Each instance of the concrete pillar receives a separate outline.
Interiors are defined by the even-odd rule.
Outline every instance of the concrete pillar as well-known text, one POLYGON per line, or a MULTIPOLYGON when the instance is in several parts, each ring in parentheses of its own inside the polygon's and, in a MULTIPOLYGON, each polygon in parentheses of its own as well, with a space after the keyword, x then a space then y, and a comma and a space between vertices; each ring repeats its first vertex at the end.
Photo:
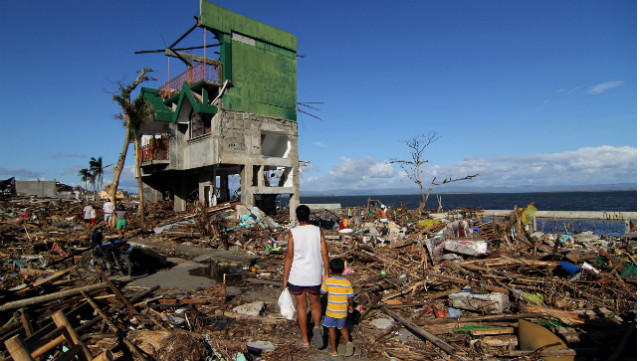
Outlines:
POLYGON ((223 174, 219 176, 220 178, 220 191, 219 189, 220 197, 222 202, 226 202, 230 201, 230 193, 228 180, 228 176, 227 174, 223 174))
POLYGON ((148 184, 147 183, 143 183, 143 192, 145 204, 152 202, 159 201, 163 200, 163 193, 157 189, 152 187, 148 184))
POLYGON ((211 190, 211 194, 212 204, 210 205, 214 206, 218 204, 218 200, 219 198, 217 194, 218 194, 218 189, 216 180, 217 176, 217 169, 214 165, 212 172, 211 179, 211 186, 212 184, 211 190))
POLYGON ((174 210, 177 212, 182 212, 186 211, 186 196, 187 198, 186 192, 187 194, 186 186, 185 182, 183 182, 179 184, 178 183, 176 191, 174 193, 174 210))
POLYGON ((199 174, 199 183, 198 187, 199 199, 200 202, 207 206, 211 206, 215 204, 213 201, 213 197, 212 195, 214 191, 215 185, 215 177, 212 183, 211 176, 213 172, 209 172, 205 170, 199 174))
POLYGON ((295 210, 300 204, 299 194, 290 194, 289 206, 289 210, 290 222, 293 225, 296 220, 296 215, 295 210))
POLYGON ((252 179, 253 166, 249 164, 246 164, 241 167, 240 176, 240 188, 241 186, 240 195, 240 202, 250 208, 255 204, 253 204, 252 179))
POLYGON ((257 181, 256 187, 260 189, 261 188, 265 187, 265 182, 264 169, 264 165, 260 165, 258 166, 254 166, 253 169, 255 172, 254 177, 257 181))

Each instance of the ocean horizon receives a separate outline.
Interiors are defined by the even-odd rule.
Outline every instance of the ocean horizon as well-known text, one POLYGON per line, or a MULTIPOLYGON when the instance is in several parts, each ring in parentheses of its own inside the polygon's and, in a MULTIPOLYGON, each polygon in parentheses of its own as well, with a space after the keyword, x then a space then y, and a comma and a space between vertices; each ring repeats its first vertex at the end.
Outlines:
MULTIPOLYGON (((443 210, 469 209, 506 210, 523 207, 532 204, 539 210, 552 211, 606 211, 637 212, 637 190, 630 191, 596 191, 544 192, 509 193, 442 193, 430 195, 426 206, 426 210, 435 210, 438 206, 438 197, 440 197, 443 210)), ((343 208, 365 206, 369 202, 379 202, 393 208, 403 207, 407 209, 416 209, 421 199, 421 194, 411 194, 407 195, 370 195, 348 196, 300 196, 300 204, 339 203, 343 208)), ((538 219, 538 230, 554 233, 558 232, 563 233, 565 228, 574 232, 590 231, 596 234, 618 237, 623 235, 625 230, 624 221, 568 220, 546 220, 538 219)), ((282 205, 288 205, 288 199, 283 199, 282 205)))
MULTIPOLYGON (((426 209, 438 209, 438 197, 444 210, 451 210, 468 208, 473 209, 482 209, 501 210, 522 207, 532 204, 539 210, 556 211, 637 211, 637 190, 624 191, 613 190, 611 191, 573 191, 567 192, 557 191, 510 193, 434 193, 429 196, 426 209)), ((342 207, 366 206, 368 202, 379 202, 395 208, 402 207, 409 209, 416 209, 421 201, 421 194, 393 194, 391 195, 364 195, 312 196, 304 195, 300 196, 301 203, 340 203, 342 207)), ((283 204, 288 204, 288 199, 283 204)))

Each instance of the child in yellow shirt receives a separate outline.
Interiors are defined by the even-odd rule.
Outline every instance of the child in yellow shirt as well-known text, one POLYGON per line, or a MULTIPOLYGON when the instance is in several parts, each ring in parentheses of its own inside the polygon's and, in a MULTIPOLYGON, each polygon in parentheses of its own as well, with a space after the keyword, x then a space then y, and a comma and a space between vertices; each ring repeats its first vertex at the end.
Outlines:
POLYGON ((329 264, 331 273, 329 277, 324 280, 321 287, 322 294, 327 294, 327 308, 323 323, 323 326, 329 328, 330 354, 333 356, 338 356, 336 345, 336 329, 340 330, 343 339, 346 341, 345 356, 352 356, 354 352, 354 347, 353 343, 349 341, 349 335, 348 330, 345 326, 347 314, 353 312, 353 300, 354 294, 351 283, 347 279, 342 276, 344 269, 344 260, 338 258, 330 260, 329 264))

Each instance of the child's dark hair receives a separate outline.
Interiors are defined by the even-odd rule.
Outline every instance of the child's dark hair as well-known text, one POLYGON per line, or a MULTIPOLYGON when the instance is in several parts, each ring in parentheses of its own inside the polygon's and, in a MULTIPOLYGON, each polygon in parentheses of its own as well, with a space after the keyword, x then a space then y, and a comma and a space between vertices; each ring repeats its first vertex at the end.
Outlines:
POLYGON ((331 260, 330 259, 329 265, 331 272, 335 274, 341 274, 344 270, 344 260, 340 258, 335 258, 331 260))
POLYGON ((308 222, 309 220, 310 212, 310 208, 305 205, 301 205, 296 208, 296 215, 299 221, 302 222, 308 222))

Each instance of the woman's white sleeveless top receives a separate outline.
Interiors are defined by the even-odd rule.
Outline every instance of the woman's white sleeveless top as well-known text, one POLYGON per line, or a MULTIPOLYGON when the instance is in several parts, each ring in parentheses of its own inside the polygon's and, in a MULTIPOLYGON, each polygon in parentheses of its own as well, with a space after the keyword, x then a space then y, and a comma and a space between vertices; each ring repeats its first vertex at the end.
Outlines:
POLYGON ((319 227, 312 225, 304 225, 296 227, 291 230, 293 237, 294 252, 292 264, 288 282, 297 286, 317 286, 321 284, 323 273, 323 262, 321 250, 321 235, 319 227))

